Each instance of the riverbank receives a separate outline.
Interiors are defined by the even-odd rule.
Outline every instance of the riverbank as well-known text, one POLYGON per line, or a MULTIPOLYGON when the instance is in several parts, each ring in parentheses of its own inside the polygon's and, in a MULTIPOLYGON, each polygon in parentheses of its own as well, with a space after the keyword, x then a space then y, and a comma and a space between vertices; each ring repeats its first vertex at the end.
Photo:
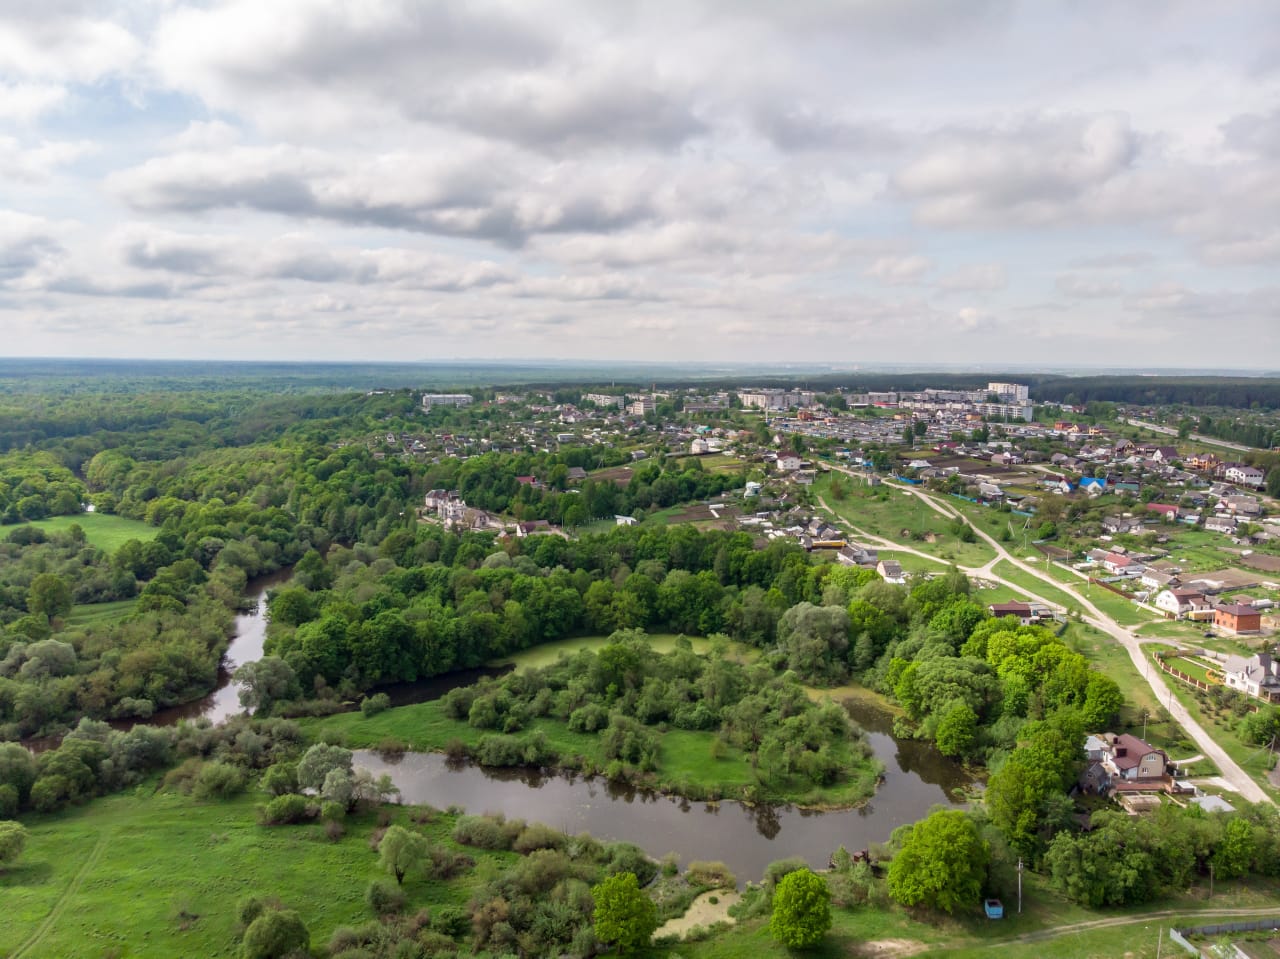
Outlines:
MULTIPOLYGON (((626 784, 661 794, 674 795, 697 801, 729 799, 769 803, 787 803, 814 809, 853 808, 871 799, 884 768, 879 761, 860 754, 857 741, 832 744, 833 753, 840 761, 843 774, 839 782, 823 787, 795 775, 773 783, 763 782, 746 751, 723 742, 718 732, 669 728, 654 732, 659 746, 656 768, 648 773, 628 766, 622 778, 626 784)), ((474 752, 488 732, 447 716, 444 700, 433 701, 395 708, 371 717, 355 712, 299 721, 311 738, 339 742, 349 747, 393 752, 397 749, 460 755, 474 752)), ((541 733, 548 748, 560 758, 549 765, 554 771, 591 775, 609 770, 611 762, 604 752, 602 736, 594 732, 574 732, 566 723, 550 718, 533 719, 520 736, 541 733)))

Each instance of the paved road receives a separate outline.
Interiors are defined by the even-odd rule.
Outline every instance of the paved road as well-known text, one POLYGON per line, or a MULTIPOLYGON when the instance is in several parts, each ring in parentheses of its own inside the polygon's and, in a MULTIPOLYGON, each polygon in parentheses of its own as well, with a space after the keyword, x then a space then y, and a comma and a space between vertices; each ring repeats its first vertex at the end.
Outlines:
MULTIPOLYGON (((1189 438, 1193 440, 1208 444, 1243 452, 1253 451, 1257 448, 1239 444, 1196 433, 1190 433, 1189 438)), ((1151 430, 1165 435, 1178 436, 1178 431, 1172 428, 1132 418, 1122 420, 1131 425, 1151 430)))
MULTIPOLYGON (((1247 801, 1272 803, 1270 796, 1217 743, 1206 730, 1197 723, 1183 704, 1173 696, 1161 673, 1150 669, 1148 660, 1141 650, 1142 643, 1130 630, 1120 625, 1079 592, 1077 586, 1063 582, 1014 557, 996 539, 974 525, 974 533, 995 550, 997 558, 980 568, 964 568, 965 573, 1004 583, 1026 594, 1031 598, 1051 606, 1059 605, 1027 591, 1024 587, 1003 580, 992 571, 996 563, 1003 560, 1051 586, 1072 596, 1084 611, 1082 618, 1085 622, 1109 634, 1124 647, 1139 675, 1144 677, 1156 696, 1205 756, 1211 759, 1219 769, 1222 778, 1247 801)), ((902 489, 919 498, 942 515, 953 518, 962 514, 944 501, 917 488, 893 484, 893 488, 902 489)), ((927 555, 908 547, 903 547, 881 537, 867 537, 881 546, 920 555, 927 555)), ((855 475, 853 471, 838 467, 841 471, 855 475)), ((824 509, 831 510, 819 499, 824 509)))

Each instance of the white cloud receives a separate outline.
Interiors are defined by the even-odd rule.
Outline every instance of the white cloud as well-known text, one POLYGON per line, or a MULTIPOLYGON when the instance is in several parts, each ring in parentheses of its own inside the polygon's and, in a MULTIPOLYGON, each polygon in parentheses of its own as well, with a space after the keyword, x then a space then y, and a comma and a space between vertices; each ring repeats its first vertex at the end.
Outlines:
POLYGON ((887 256, 876 259, 866 270, 866 274, 888 284, 913 283, 933 268, 933 263, 926 257, 915 255, 911 256, 887 256))

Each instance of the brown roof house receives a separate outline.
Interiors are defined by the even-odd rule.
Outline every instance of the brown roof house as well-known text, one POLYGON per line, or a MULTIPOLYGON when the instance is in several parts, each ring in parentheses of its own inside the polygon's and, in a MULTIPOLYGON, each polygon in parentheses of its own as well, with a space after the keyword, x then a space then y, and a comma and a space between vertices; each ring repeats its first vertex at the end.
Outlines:
POLYGON ((1172 767, 1165 752, 1130 734, 1106 734, 1088 736, 1085 745, 1088 765, 1082 776, 1082 785, 1097 792, 1111 794, 1136 791, 1167 791, 1173 787, 1172 767))
POLYGON ((1215 608, 1214 625, 1218 628, 1236 635, 1256 634, 1261 632, 1261 612, 1250 605, 1234 603, 1221 605, 1215 608))

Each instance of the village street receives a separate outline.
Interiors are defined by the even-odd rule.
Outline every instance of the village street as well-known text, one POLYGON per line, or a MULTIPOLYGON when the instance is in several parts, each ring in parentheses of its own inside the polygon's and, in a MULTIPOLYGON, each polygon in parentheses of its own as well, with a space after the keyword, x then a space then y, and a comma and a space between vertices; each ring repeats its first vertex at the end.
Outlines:
MULTIPOLYGON (((996 539, 974 525, 974 533, 995 551, 997 557, 981 567, 959 567, 969 576, 1001 583, 1023 593, 1033 600, 1052 606, 1058 605, 1002 578, 994 572, 995 565, 1003 560, 1059 590, 1069 593, 1080 605, 1083 621, 1115 638, 1125 649, 1139 675, 1143 676, 1156 696, 1205 756, 1214 762, 1226 784, 1249 802, 1273 802, 1269 795, 1227 754, 1172 693, 1160 672, 1151 670, 1140 639, 1097 607, 1073 585, 1060 581, 1012 555, 996 539)), ((917 497, 931 508, 950 519, 960 517, 960 512, 935 495, 903 484, 894 483, 891 487, 917 497)), ((870 536, 863 531, 852 528, 869 545, 915 555, 946 565, 936 557, 881 537, 870 536)), ((862 474, 843 467, 834 467, 850 476, 861 480, 862 474)), ((832 515, 837 515, 819 498, 819 506, 832 515)))

